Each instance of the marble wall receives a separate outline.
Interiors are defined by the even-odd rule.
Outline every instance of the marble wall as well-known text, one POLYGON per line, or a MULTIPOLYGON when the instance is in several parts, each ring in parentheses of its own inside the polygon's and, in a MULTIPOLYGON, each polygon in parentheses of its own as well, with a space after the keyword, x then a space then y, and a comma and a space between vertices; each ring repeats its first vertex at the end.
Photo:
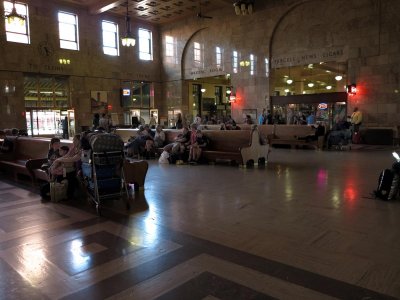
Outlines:
POLYGON ((153 35, 153 61, 144 61, 139 59, 137 43, 134 48, 127 48, 120 46, 120 55, 116 57, 103 54, 102 43, 101 20, 108 20, 118 23, 120 34, 124 34, 125 28, 124 18, 119 18, 112 14, 90 15, 87 11, 75 6, 48 1, 30 0, 24 2, 28 4, 29 14, 30 44, 20 44, 6 41, 4 23, 0 22, 0 91, 1 103, 10 103, 10 109, 0 111, 0 128, 16 127, 21 128, 25 127, 23 83, 24 74, 38 74, 60 76, 65 76, 69 78, 70 98, 70 108, 75 109, 77 120, 76 128, 91 125, 92 119, 92 114, 90 102, 90 91, 107 91, 108 103, 112 105, 111 113, 122 114, 123 109, 120 105, 120 90, 122 81, 130 81, 139 80, 155 82, 155 106, 161 105, 160 62, 160 56, 159 35, 157 26, 135 20, 131 22, 132 31, 137 32, 138 27, 151 30, 153 35), (58 10, 78 14, 79 34, 79 51, 60 49, 59 42, 57 16, 58 10), (5 94, 5 87, 8 81, 16 85, 15 92, 5 94), (66 58, 72 62, 68 65, 60 65, 59 58, 66 58), (41 51, 44 43, 50 51, 46 52, 41 51))
MULTIPOLYGON (((257 1, 252 15, 236 16, 233 8, 207 12, 213 19, 197 18, 195 13, 190 17, 172 23, 159 26, 132 20, 132 29, 143 27, 153 31, 154 60, 150 62, 138 60, 138 46, 132 48, 121 48, 119 57, 104 56, 101 47, 101 20, 106 19, 120 23, 120 32, 124 30, 124 19, 111 15, 90 15, 79 7, 38 0, 29 0, 31 44, 27 45, 6 42, 4 24, 0 22, 0 92, 1 102, 6 108, 0 111, 0 128, 25 126, 23 84, 24 74, 46 74, 69 76, 71 107, 75 109, 80 126, 91 125, 90 90, 108 90, 109 101, 113 108, 113 112, 122 113, 119 100, 121 81, 138 80, 152 81, 155 85, 155 107, 160 110, 160 117, 166 117, 168 110, 179 109, 185 114, 189 111, 189 90, 186 80, 204 77, 230 74, 232 84, 236 90, 237 100, 232 106, 232 114, 240 123, 243 109, 255 109, 259 112, 269 105, 269 100, 274 90, 274 73, 272 67, 274 58, 298 56, 302 53, 323 53, 332 49, 342 49, 344 54, 329 59, 347 62, 347 83, 357 83, 358 95, 349 98, 349 112, 357 105, 364 113, 364 124, 368 126, 398 126, 400 119, 399 109, 400 91, 399 75, 400 69, 400 42, 398 38, 400 31, 400 0, 307 0, 257 1), (78 13, 80 51, 59 49, 56 13, 58 9, 78 13), (239 53, 238 61, 248 61, 251 53, 255 57, 254 74, 250 74, 249 66, 239 67, 236 74, 232 67, 232 54, 234 50, 239 53), (193 41, 203 44, 203 61, 200 65, 193 62, 193 41), (165 36, 174 37, 173 56, 166 57, 165 36), (217 46, 223 50, 222 66, 217 66, 215 52, 217 46), (40 51, 40 47, 44 42, 53 50, 47 56, 40 51), (71 65, 59 65, 58 58, 71 59, 71 65), (5 92, 8 85, 16 88, 5 92)), ((302 64, 303 62, 283 62, 287 65, 302 64)), ((320 62, 317 55, 314 62, 320 62)))
MULTIPOLYGON (((347 84, 356 83, 358 90, 357 96, 349 97, 348 104, 349 112, 357 105, 364 114, 364 124, 368 126, 397 126, 400 120, 399 91, 400 43, 398 39, 400 32, 400 16, 396 13, 400 8, 400 2, 395 0, 318 0, 294 1, 273 1, 256 6, 252 16, 236 16, 233 10, 221 10, 208 13, 214 19, 198 19, 194 17, 161 27, 161 39, 168 35, 176 38, 177 60, 181 65, 163 59, 163 82, 169 82, 165 86, 165 98, 170 104, 174 92, 180 93, 182 89, 175 88, 168 90, 173 86, 182 86, 182 80, 231 73, 232 84, 237 90, 238 100, 232 107, 234 118, 241 119, 241 109, 251 109, 260 110, 269 105, 269 99, 273 91, 273 70, 266 69, 265 60, 273 61, 274 57, 284 56, 289 57, 304 53, 318 53, 315 57, 309 58, 310 63, 318 63, 321 56, 331 49, 343 49, 342 56, 326 57, 326 60, 347 62, 347 84), (239 68, 238 73, 232 71, 232 53, 235 49, 240 53, 239 60, 247 59, 251 53, 256 57, 255 75, 250 75, 248 67, 239 68), (193 41, 204 44, 204 63, 200 66, 193 63, 193 41), (224 51, 223 66, 216 71, 215 54, 215 46, 222 47, 224 51)), ((286 66, 303 65, 304 61, 286 62, 286 66)), ((187 94, 173 96, 182 98, 182 105, 186 104, 187 94)))

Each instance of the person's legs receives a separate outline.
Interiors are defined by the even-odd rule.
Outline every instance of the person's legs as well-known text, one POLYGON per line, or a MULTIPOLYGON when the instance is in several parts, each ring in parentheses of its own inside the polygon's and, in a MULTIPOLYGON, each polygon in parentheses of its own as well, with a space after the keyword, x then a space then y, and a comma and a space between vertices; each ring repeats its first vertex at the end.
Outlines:
POLYGON ((75 172, 70 172, 66 174, 66 178, 68 181, 67 195, 68 199, 70 199, 74 197, 74 193, 77 189, 79 185, 79 184, 76 177, 76 172, 74 171, 75 172))
POLYGON ((201 156, 202 150, 200 147, 197 147, 195 152, 195 156, 194 160, 197 162, 198 162, 201 156))
POLYGON ((189 149, 189 156, 188 160, 189 162, 193 160, 194 160, 194 150, 193 146, 190 146, 189 149))

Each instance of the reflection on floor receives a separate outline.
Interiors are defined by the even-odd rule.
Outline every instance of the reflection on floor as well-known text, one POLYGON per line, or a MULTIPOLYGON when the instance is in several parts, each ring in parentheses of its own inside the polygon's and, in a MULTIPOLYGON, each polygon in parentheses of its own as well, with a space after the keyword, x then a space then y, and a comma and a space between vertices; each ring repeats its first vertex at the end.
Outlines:
POLYGON ((144 191, 135 194, 131 210, 127 212, 122 201, 110 201, 100 217, 96 216, 94 208, 89 204, 77 201, 60 204, 42 202, 37 192, 3 178, 0 182, 0 299, 249 299, 390 299, 400 297, 400 201, 385 202, 372 199, 370 192, 376 187, 378 175, 382 168, 390 167, 392 160, 390 151, 365 151, 331 152, 303 150, 273 149, 267 168, 246 169, 220 165, 174 166, 151 163, 144 191))

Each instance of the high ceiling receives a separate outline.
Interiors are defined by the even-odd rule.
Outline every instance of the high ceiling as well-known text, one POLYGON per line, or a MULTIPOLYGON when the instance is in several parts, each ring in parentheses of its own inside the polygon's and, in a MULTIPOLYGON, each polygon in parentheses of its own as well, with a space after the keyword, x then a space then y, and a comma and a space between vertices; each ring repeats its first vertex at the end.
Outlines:
POLYGON ((100 14, 105 12, 109 12, 125 16, 127 3, 128 3, 129 15, 134 18, 157 24, 172 22, 182 18, 191 16, 196 17, 199 12, 204 16, 207 12, 218 9, 230 9, 234 15, 233 0, 64 0, 64 2, 73 3, 80 6, 86 7, 91 14, 100 14))

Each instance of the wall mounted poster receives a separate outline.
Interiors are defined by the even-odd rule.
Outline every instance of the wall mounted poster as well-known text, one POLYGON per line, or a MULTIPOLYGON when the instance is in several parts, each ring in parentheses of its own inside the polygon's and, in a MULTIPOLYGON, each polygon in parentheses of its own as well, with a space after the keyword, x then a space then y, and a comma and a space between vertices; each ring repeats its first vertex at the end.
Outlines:
POLYGON ((107 109, 108 103, 108 92, 106 91, 91 91, 90 94, 90 99, 92 112, 96 112, 98 113, 103 112, 107 109))

